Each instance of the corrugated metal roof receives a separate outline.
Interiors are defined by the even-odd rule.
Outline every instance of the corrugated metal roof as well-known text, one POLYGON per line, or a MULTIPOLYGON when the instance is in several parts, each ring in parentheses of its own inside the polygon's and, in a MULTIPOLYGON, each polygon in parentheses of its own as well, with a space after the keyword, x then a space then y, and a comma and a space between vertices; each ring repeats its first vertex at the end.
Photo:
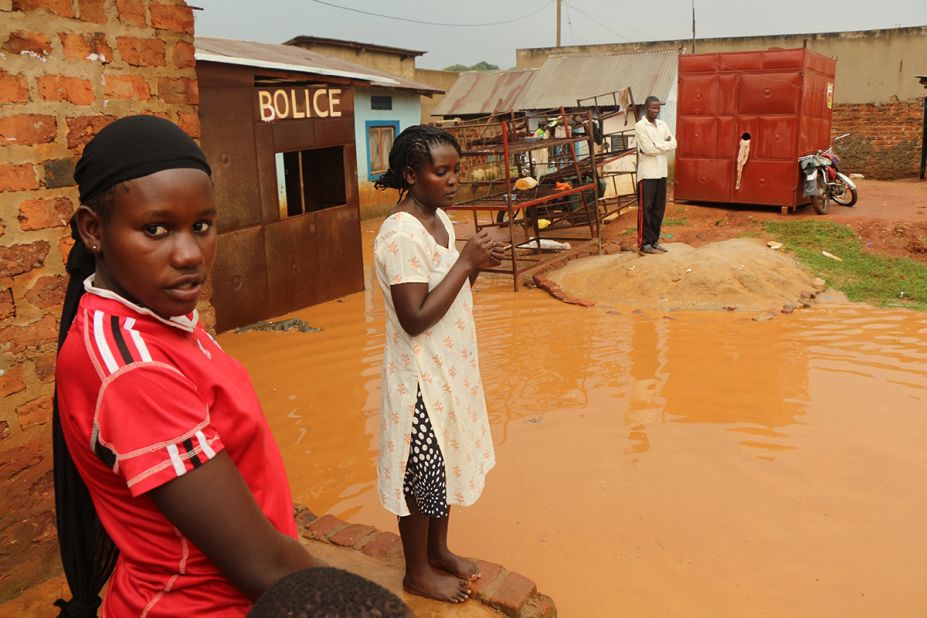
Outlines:
POLYGON ((410 56, 421 56, 428 52, 371 43, 348 40, 329 38, 307 35, 301 35, 284 42, 285 45, 293 45, 298 46, 318 44, 329 45, 348 48, 393 53, 397 55, 410 56))
POLYGON ((364 66, 334 58, 294 46, 204 37, 195 37, 196 60, 249 66, 327 76, 335 76, 369 82, 372 86, 413 91, 428 94, 444 92, 429 85, 395 76, 364 66))
POLYGON ((486 115, 496 112, 508 112, 516 109, 518 99, 537 73, 537 69, 525 69, 521 70, 495 71, 472 71, 462 72, 455 83, 431 113, 432 116, 486 115))
POLYGON ((617 54, 586 54, 549 56, 518 101, 518 108, 524 110, 546 110, 562 106, 576 107, 576 100, 621 90, 626 87, 630 87, 636 103, 642 103, 646 96, 653 95, 665 102, 677 80, 679 50, 658 51, 617 54))

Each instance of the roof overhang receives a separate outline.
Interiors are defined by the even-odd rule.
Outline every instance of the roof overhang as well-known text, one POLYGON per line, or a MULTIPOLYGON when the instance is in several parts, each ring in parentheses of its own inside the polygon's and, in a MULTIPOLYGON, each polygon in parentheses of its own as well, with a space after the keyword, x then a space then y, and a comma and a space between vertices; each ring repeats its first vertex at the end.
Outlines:
POLYGON ((400 81, 380 75, 375 75, 343 70, 299 64, 282 63, 255 59, 230 56, 197 50, 194 57, 198 61, 219 63, 302 73, 317 75, 337 77, 367 81, 374 85, 389 87, 401 87, 400 81))

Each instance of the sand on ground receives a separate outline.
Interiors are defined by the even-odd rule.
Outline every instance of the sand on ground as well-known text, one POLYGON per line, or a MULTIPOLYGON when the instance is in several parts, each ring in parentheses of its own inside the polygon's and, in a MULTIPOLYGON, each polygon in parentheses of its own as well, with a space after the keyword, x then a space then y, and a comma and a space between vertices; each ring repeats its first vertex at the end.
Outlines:
POLYGON ((800 300, 803 292, 813 291, 813 277, 803 270, 797 259, 780 251, 773 250, 757 239, 739 238, 707 244, 698 248, 682 243, 666 243, 667 253, 641 256, 637 252, 625 251, 615 254, 577 259, 548 275, 566 294, 608 305, 619 305, 666 310, 717 310, 734 307, 740 310, 772 310, 800 300))

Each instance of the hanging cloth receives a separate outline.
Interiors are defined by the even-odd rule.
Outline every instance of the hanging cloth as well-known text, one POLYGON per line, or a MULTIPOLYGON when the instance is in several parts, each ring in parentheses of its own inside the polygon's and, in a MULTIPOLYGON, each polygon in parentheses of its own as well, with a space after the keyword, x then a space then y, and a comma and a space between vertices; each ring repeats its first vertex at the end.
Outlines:
POLYGON ((739 149, 737 159, 737 175, 735 187, 735 190, 739 190, 741 185, 742 171, 749 157, 750 145, 750 138, 748 134, 745 134, 741 140, 739 145, 739 149))

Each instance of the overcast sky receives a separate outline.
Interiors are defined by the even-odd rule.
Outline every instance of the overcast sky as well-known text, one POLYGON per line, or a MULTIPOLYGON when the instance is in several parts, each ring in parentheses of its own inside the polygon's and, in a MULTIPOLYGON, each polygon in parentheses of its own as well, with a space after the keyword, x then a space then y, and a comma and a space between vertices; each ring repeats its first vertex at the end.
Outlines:
MULTIPOLYGON (((427 51, 417 62, 418 67, 440 68, 457 63, 472 65, 484 59, 505 69, 515 65, 515 49, 555 45, 556 0, 324 0, 190 0, 190 4, 205 9, 195 12, 197 35, 280 43, 299 34, 360 41, 427 51), (412 23, 408 20, 453 24, 484 24, 512 20, 507 24, 460 27, 412 23), (326 5, 334 5, 396 17, 392 19, 361 14, 326 5)), ((713 37, 844 31, 927 25, 927 0, 726 0, 695 0, 697 37, 713 37)), ((691 38, 691 0, 564 0, 561 31, 562 45, 691 38)))

